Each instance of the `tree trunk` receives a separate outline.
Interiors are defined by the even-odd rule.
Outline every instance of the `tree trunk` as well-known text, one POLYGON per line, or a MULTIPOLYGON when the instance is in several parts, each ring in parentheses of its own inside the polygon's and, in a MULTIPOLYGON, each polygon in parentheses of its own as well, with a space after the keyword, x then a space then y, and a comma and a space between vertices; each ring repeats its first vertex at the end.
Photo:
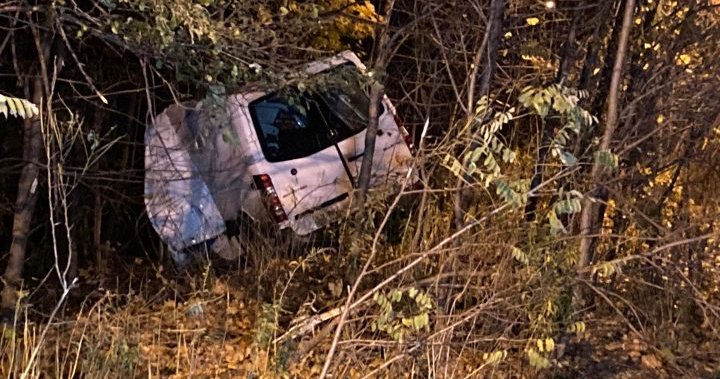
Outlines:
MULTIPOLYGON (((369 119, 365 139, 365 145, 363 158, 360 173, 358 179, 358 191, 356 199, 356 206, 360 209, 364 209, 372 173, 372 165, 374 156, 375 144, 378 129, 379 107, 378 107, 384 96, 384 88, 381 81, 382 77, 374 77, 370 90, 368 115, 369 119)), ((375 57, 373 67, 373 73, 377 75, 384 72, 390 53, 388 26, 394 4, 394 0, 388 0, 385 5, 383 12, 386 24, 378 33, 377 43, 375 47, 375 57)))
POLYGON ((378 129, 379 105, 384 95, 384 86, 379 82, 374 81, 371 86, 369 100, 369 113, 368 111, 369 120, 365 138, 365 146, 362 164, 358 180, 358 185, 357 206, 361 209, 364 207, 372 173, 372 164, 374 156, 375 144, 378 129))
MULTIPOLYGON (((554 136, 554 122, 550 119, 553 113, 552 108, 547 117, 542 120, 542 136, 534 171, 530 186, 530 190, 535 190, 542 182, 545 167, 550 146, 554 136)), ((564 81, 572 64, 575 60, 574 54, 575 48, 576 29, 582 13, 579 9, 574 12, 572 23, 562 50, 560 63, 555 81, 556 84, 562 84, 564 81)), ((526 221, 530 222, 535 220, 537 207, 539 199, 539 195, 529 196, 524 212, 526 221)))
MULTIPOLYGON (((14 309, 17 299, 17 291, 21 286, 23 266, 25 260, 27 243, 31 227, 31 223, 37 199, 37 190, 39 179, 39 165, 42 155, 42 135, 41 124, 43 115, 38 115, 24 122, 23 139, 23 160, 25 161, 18 184, 18 189, 13 220, 12 241, 9 252, 9 260, 3 276, 5 286, 2 292, 0 306, 5 311, 14 309)), ((33 92, 32 101, 42 109, 43 95, 43 75, 35 74, 33 81, 33 92)))
MULTIPOLYGON (((622 25, 620 32, 617 50, 608 95, 608 107, 606 119, 606 127, 599 148, 603 150, 609 150, 618 123, 619 109, 618 109, 620 85, 623 75, 622 75, 629 38, 632 27, 635 7, 635 0, 626 0, 622 25)), ((602 190, 601 181, 605 173, 605 167, 597 161, 593 163, 591 174, 591 184, 593 188, 584 200, 580 220, 580 251, 576 268, 580 270, 591 264, 593 257, 592 247, 593 235, 597 232, 594 228, 594 220, 598 209, 593 198, 599 195, 602 190)))
MULTIPOLYGON (((606 32, 607 34, 608 20, 607 22, 613 8, 613 1, 606 1, 600 12, 598 25, 596 27, 587 45, 587 50, 586 55, 581 72, 579 80, 579 89, 590 89, 591 82, 596 83, 590 79, 593 77, 593 72, 598 62, 598 57, 603 38, 606 32)), ((592 86, 594 89, 594 84, 592 86)))
POLYGON ((47 60, 49 56, 52 39, 52 35, 43 34, 34 24, 30 26, 33 33, 38 60, 34 70, 27 73, 27 80, 32 80, 32 100, 40 110, 40 114, 24 122, 23 139, 23 157, 24 163, 19 180, 13 222, 12 240, 9 252, 9 260, 3 275, 3 281, 5 286, 0 294, 0 311, 5 315, 12 315, 18 298, 17 292, 21 285, 23 268, 26 255, 27 243, 31 229, 31 223, 37 199, 37 192, 39 181, 39 164, 42 159, 43 151, 43 142, 42 127, 43 117, 47 120, 47 112, 50 108, 45 106, 44 102, 50 90, 49 86, 47 60))
MULTIPOLYGON (((489 95, 492 78, 496 69, 498 50, 504 27, 505 0, 492 0, 490 7, 489 23, 485 39, 487 39, 487 60, 484 68, 482 72, 478 93, 480 97, 489 95)), ((454 224, 457 229, 461 229, 465 222, 465 214, 469 206, 469 200, 471 193, 471 189, 467 188, 464 180, 460 179, 458 182, 458 190, 455 197, 454 216, 454 224)), ((470 151, 477 147, 474 143, 469 148, 470 151)), ((469 108, 468 113, 473 112, 469 108)), ((470 92, 475 89, 469 89, 470 92)))

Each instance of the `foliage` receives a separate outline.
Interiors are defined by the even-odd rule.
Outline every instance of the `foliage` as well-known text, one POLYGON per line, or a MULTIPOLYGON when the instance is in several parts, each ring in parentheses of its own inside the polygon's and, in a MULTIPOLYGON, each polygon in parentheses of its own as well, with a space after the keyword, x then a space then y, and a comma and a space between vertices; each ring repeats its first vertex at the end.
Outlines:
POLYGON ((386 294, 380 293, 375 293, 373 299, 380 308, 380 313, 371 325, 373 331, 377 330, 387 333, 395 340, 401 343, 405 341, 408 335, 412 335, 424 330, 429 331, 430 327, 430 313, 434 307, 432 299, 426 293, 414 288, 410 288, 402 291, 395 288, 386 294))
MULTIPOLYGON (((520 208, 526 203, 529 186, 529 180, 516 180, 508 181, 499 164, 513 164, 517 155, 503 140, 500 133, 503 127, 516 118, 517 111, 515 107, 506 106, 507 111, 495 111, 489 107, 487 98, 483 97, 478 103, 472 121, 461 133, 475 129, 472 139, 470 151, 466 153, 462 164, 449 153, 444 157, 443 164, 456 176, 468 177, 477 176, 480 182, 487 188, 491 183, 495 185, 497 195, 515 208, 520 208)), ((579 105, 581 99, 588 96, 587 91, 581 91, 556 84, 543 88, 527 86, 520 93, 517 100, 522 109, 529 110, 544 120, 550 116, 550 109, 564 124, 555 133, 549 148, 552 156, 558 159, 564 166, 575 166, 579 160, 569 151, 569 145, 572 140, 570 133, 576 138, 584 131, 597 122, 597 118, 579 105)), ((551 209, 548 219, 554 232, 566 231, 558 219, 557 214, 577 214, 581 209, 580 201, 583 195, 573 189, 565 194, 561 193, 560 199, 551 209)), ((611 153, 602 151, 597 154, 612 163, 616 157, 611 153)))
POLYGON ((81 40, 98 36, 110 43, 117 44, 153 58, 156 68, 161 69, 167 65, 174 67, 177 80, 206 85, 221 83, 230 87, 249 80, 276 78, 286 73, 288 68, 297 65, 297 58, 305 55, 302 51, 305 47, 333 52, 348 48, 348 43, 372 37, 377 16, 371 3, 340 0, 330 0, 308 3, 292 0, 281 6, 271 1, 214 0, 172 1, 150 0, 131 1, 125 0, 105 0, 99 5, 104 13, 103 17, 92 17, 90 13, 79 13, 78 18, 64 25, 75 30, 74 35, 81 40))
POLYGON ((24 99, 5 96, 0 94, 0 112, 7 118, 9 113, 10 116, 15 116, 26 119, 32 118, 40 113, 36 105, 24 99))
POLYGON ((546 119, 550 114, 551 109, 563 119, 564 125, 556 132, 549 148, 552 156, 559 159, 564 165, 571 166, 577 163, 577 158, 567 149, 570 138, 569 131, 577 137, 582 132, 597 122, 597 118, 581 107, 579 103, 581 99, 588 97, 588 91, 572 89, 558 84, 554 84, 544 88, 537 88, 530 86, 523 89, 517 100, 526 108, 531 110, 542 119, 546 119))

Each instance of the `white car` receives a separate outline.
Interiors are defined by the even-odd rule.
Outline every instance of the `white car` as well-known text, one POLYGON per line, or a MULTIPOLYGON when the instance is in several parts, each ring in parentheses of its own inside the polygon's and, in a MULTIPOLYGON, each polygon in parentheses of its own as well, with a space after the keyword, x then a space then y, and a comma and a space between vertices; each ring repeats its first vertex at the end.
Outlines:
MULTIPOLYGON (((285 90, 281 92, 251 90, 226 97, 224 111, 197 104, 173 105, 154 118, 145 135, 145 202, 150 220, 163 241, 175 251, 221 236, 225 230, 225 220, 235 220, 241 213, 257 221, 269 220, 282 229, 289 228, 298 235, 306 235, 332 222, 340 210, 347 209, 360 172, 368 120, 368 98, 357 81, 345 85, 330 85, 318 91, 285 90)), ((373 161, 371 186, 396 185, 407 178, 412 156, 412 138, 399 123, 394 108, 389 99, 383 98, 373 161)), ((365 72, 365 67, 353 52, 345 52, 329 59, 308 64, 308 74, 331 73, 341 76, 349 70, 365 72)))

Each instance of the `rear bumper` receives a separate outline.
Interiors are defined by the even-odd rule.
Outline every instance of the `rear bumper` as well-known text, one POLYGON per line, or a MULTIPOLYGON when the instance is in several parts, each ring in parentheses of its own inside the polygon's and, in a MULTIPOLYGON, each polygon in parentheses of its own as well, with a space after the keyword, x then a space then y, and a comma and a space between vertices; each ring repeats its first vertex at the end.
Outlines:
MULTIPOLYGON (((280 229, 290 228, 296 234, 300 236, 304 236, 323 228, 336 221, 342 217, 344 212, 348 211, 351 201, 351 194, 345 193, 337 197, 329 200, 314 208, 297 213, 289 214, 289 220, 280 229)), ((391 179, 387 177, 375 177, 371 183, 371 189, 389 186, 392 193, 399 193, 403 182, 407 176, 405 175, 400 178, 398 177, 391 179)), ((422 189, 422 183, 418 175, 412 174, 404 190, 422 189)))
POLYGON ((347 192, 335 198, 331 199, 316 207, 302 212, 289 215, 288 226, 292 229, 295 234, 302 236, 307 235, 326 226, 340 218, 343 212, 347 210, 350 205, 351 197, 347 192))

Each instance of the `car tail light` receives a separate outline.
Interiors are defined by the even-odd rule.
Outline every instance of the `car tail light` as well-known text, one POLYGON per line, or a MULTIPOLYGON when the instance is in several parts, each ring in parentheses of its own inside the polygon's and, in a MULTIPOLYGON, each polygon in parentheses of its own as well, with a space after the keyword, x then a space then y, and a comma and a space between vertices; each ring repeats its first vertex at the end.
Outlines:
POLYGON ((410 151, 413 156, 415 153, 415 148, 414 144, 413 137, 404 127, 402 120, 396 115, 394 115, 394 119, 402 135, 403 139, 410 151))
POLYGON ((263 201, 265 206, 271 214, 274 220, 279 223, 289 220, 283 208, 279 197, 274 187, 270 176, 266 174, 261 174, 253 176, 254 182, 257 189, 260 190, 263 196, 263 201))

